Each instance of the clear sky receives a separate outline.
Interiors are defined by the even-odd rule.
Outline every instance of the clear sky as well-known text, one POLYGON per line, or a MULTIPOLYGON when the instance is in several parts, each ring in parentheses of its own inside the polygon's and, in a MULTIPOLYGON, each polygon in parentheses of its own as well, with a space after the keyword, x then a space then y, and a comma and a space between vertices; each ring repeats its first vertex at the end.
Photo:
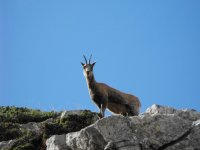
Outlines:
POLYGON ((89 109, 93 111, 97 111, 96 106, 91 102, 80 62, 84 60, 82 55, 84 54, 88 57, 93 53, 93 61, 97 61, 94 70, 95 77, 98 82, 103 82, 115 88, 127 93, 132 93, 140 98, 142 105, 141 113, 154 103, 179 108, 188 108, 200 111, 200 0, 156 0, 149 1, 137 0, 103 0, 99 1, 91 0, 61 0, 57 1, 51 0, 18 0, 12 1, 4 0, 0 0, 0 105, 5 106, 10 105, 34 108, 45 110, 84 109, 89 109))

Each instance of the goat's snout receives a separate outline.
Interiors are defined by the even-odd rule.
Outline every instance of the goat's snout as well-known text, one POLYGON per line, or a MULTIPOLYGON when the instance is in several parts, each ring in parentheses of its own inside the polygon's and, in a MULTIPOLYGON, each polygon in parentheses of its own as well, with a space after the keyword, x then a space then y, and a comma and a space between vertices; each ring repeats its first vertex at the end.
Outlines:
POLYGON ((86 71, 86 74, 89 75, 90 71, 86 71))

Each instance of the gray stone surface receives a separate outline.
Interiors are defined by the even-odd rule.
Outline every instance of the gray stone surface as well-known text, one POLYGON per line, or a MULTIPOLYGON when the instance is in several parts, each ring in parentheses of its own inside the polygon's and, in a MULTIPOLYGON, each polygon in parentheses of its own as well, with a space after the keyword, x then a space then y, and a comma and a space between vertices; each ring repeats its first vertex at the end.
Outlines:
POLYGON ((178 116, 184 119, 194 121, 200 119, 200 113, 192 109, 188 109, 178 110, 171 107, 166 106, 162 106, 154 104, 155 105, 153 105, 146 110, 146 113, 155 114, 173 114, 178 116))
POLYGON ((16 141, 14 140, 10 140, 8 141, 1 141, 0 144, 0 150, 3 150, 10 147, 11 145, 12 147, 12 144, 16 141))
POLYGON ((104 118, 85 128, 78 132, 75 132, 64 135, 55 135, 49 138, 46 142, 47 146, 47 150, 60 150, 64 149, 75 150, 166 150, 183 150, 200 150, 200 113, 193 110, 177 110, 173 108, 162 106, 157 105, 153 105, 144 113, 138 116, 128 117, 124 117, 120 115, 115 115, 104 118))
POLYGON ((56 135, 52 136, 52 137, 48 139, 46 143, 48 143, 46 145, 48 150, 59 150, 63 149, 61 150, 67 149, 66 140, 65 142, 66 136, 67 135, 56 135))
POLYGON ((37 123, 33 122, 30 122, 26 124, 21 124, 20 127, 20 129, 31 131, 37 133, 41 132, 40 131, 40 129, 37 123))

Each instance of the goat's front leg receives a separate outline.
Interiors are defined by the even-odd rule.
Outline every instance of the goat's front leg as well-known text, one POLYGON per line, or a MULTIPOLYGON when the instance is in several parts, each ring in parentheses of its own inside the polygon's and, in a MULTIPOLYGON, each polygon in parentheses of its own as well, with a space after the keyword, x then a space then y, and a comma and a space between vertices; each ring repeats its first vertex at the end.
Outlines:
POLYGON ((102 116, 103 118, 105 115, 106 105, 105 107, 102 103, 101 105, 101 111, 100 109, 102 116))
POLYGON ((98 115, 100 119, 104 117, 105 113, 105 109, 107 109, 102 105, 104 104, 101 104, 99 110, 99 115, 98 115))
POLYGON ((107 105, 107 101, 104 101, 101 105, 100 103, 99 111, 100 109, 99 116, 100 119, 104 117, 105 116, 105 112, 107 105))

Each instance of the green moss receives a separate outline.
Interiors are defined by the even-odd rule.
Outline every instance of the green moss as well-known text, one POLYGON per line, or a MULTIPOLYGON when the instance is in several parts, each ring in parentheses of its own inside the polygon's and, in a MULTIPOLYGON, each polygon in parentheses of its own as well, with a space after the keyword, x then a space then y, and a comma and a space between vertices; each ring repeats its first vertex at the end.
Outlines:
POLYGON ((0 122, 8 122, 24 124, 30 122, 40 122, 45 120, 49 118, 53 118, 58 116, 59 114, 60 113, 50 112, 43 112, 39 110, 35 110, 21 107, 20 108, 11 106, 12 107, 7 106, 9 107, 0 107, 0 122))

